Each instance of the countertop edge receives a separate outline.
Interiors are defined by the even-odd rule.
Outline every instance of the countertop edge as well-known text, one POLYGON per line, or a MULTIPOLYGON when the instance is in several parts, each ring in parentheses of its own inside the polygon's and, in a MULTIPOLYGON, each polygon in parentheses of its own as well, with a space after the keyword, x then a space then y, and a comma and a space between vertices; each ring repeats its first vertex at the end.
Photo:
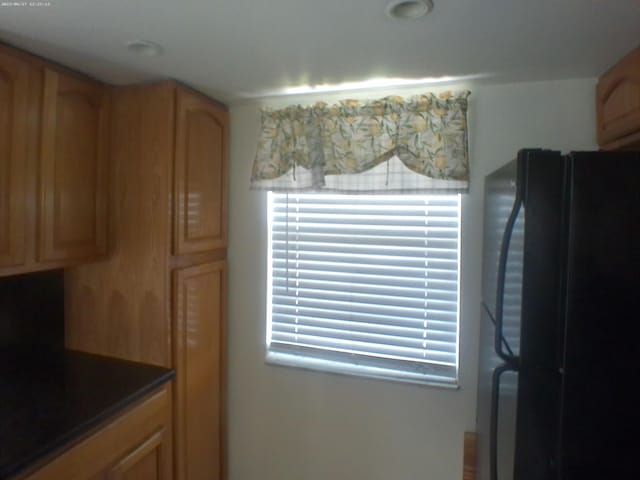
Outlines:
POLYGON ((22 479, 31 472, 35 472, 52 460, 123 414, 131 407, 170 381, 175 377, 175 370, 167 369, 155 378, 107 407, 92 417, 62 434, 50 443, 36 449, 14 462, 0 467, 0 480, 18 480, 22 479))

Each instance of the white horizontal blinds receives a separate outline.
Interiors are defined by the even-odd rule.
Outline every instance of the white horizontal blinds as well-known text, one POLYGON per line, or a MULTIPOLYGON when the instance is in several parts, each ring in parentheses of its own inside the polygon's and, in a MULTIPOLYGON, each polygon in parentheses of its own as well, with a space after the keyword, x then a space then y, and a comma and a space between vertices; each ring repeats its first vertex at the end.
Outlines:
POLYGON ((521 207, 512 229, 506 263, 504 286, 503 309, 503 336, 514 355, 519 355, 520 348, 520 327, 522 296, 524 253, 524 207, 521 207))
POLYGON ((383 195, 271 194, 271 263, 272 285, 270 303, 270 351, 285 352, 393 372, 391 376, 406 373, 436 377, 441 381, 455 381, 457 369, 459 246, 459 195, 383 195))

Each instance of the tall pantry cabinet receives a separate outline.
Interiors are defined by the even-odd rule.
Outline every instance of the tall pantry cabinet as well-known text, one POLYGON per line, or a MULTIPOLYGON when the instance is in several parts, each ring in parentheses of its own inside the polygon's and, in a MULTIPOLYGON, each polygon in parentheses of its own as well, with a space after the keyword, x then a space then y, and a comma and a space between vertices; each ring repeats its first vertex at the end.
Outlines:
POLYGON ((104 261, 69 269, 66 276, 66 343, 69 348, 175 368, 173 441, 175 480, 211 480, 224 478, 225 396, 225 328, 227 203, 228 113, 224 107, 173 82, 118 88, 111 91, 109 257, 104 261))

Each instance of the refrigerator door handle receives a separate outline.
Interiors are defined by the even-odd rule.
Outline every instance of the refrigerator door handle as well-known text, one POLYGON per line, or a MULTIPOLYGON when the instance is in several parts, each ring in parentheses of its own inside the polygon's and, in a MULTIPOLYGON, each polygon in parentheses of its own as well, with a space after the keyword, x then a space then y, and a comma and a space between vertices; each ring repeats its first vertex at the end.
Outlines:
MULTIPOLYGON (((496 325, 496 320, 492 314, 490 309, 486 303, 482 300, 481 306, 493 324, 495 329, 496 325)), ((501 340, 502 344, 507 351, 510 358, 516 358, 516 357, 503 335, 501 333, 501 340)))
POLYGON ((501 375, 507 371, 517 371, 516 367, 510 363, 506 363, 495 368, 492 377, 491 401, 490 424, 490 436, 489 440, 490 456, 490 480, 498 480, 497 468, 498 444, 498 423, 499 403, 500 381, 501 375))
POLYGON ((517 363, 517 357, 503 350, 503 325, 504 295, 508 252, 514 226, 522 205, 522 200, 521 187, 516 188, 516 194, 513 207, 507 220, 500 250, 497 277, 496 304, 494 348, 497 355, 505 362, 509 364, 517 363))

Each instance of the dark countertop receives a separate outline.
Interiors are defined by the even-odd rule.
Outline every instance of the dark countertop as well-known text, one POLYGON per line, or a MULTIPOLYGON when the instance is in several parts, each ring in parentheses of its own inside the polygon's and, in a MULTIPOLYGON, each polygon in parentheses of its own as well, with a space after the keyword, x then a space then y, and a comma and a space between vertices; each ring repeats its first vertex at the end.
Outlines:
POLYGON ((174 370, 68 350, 50 351, 32 348, 28 351, 0 350, 0 479, 7 479, 50 455, 125 409, 126 407, 172 378, 174 370))

